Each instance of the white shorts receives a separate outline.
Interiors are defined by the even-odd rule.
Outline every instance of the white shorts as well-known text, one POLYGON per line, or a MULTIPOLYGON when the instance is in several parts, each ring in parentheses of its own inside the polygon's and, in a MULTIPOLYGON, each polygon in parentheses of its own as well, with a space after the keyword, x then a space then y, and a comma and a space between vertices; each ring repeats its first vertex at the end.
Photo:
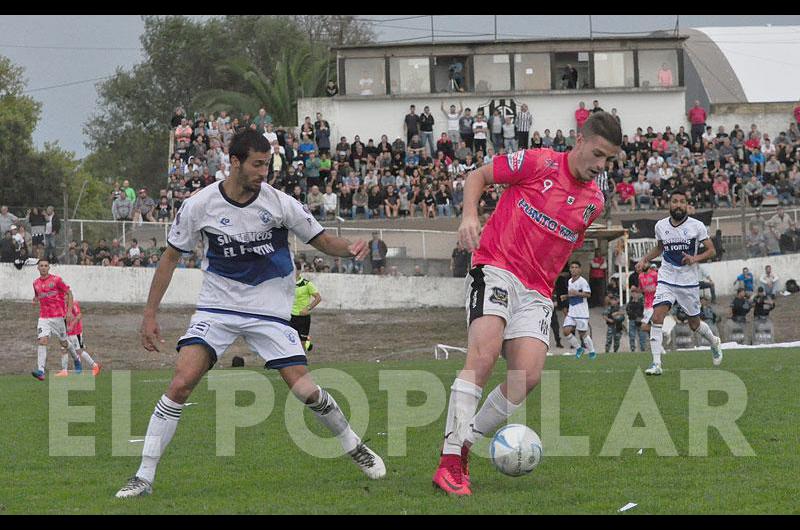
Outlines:
POLYGON ((577 331, 581 332, 585 332, 589 331, 589 318, 582 318, 572 317, 568 315, 565 317, 564 322, 562 327, 574 327, 577 331))
POLYGON ((689 317, 697 317, 700 313, 700 293, 699 286, 685 287, 671 285, 658 281, 653 308, 663 305, 667 305, 671 306, 676 303, 680 305, 689 317))
POLYGON ((62 316, 57 318, 39 318, 37 326, 37 338, 39 339, 48 337, 52 334, 57 336, 60 341, 67 341, 66 321, 62 316))
POLYGON ((75 335, 68 335, 68 341, 73 347, 76 351, 81 350, 85 347, 84 346, 82 338, 82 334, 75 335))
POLYGON ((508 340, 521 337, 533 337, 548 345, 553 307, 553 302, 536 291, 528 289, 511 273, 502 269, 488 265, 480 265, 471 269, 465 280, 466 305, 468 326, 476 319, 485 315, 494 315, 503 318, 506 323, 503 339, 508 340))
POLYGON ((649 307, 651 308, 645 308, 643 314, 643 316, 641 322, 643 324, 648 324, 650 321, 654 312, 654 307, 649 307))
POLYGON ((307 359, 298 334, 291 326, 289 322, 273 317, 210 312, 204 310, 194 312, 187 331, 178 341, 176 350, 184 346, 195 344, 203 344, 215 355, 211 360, 211 366, 219 359, 236 339, 241 336, 254 352, 265 360, 268 368, 279 369, 295 365, 307 365, 307 359))

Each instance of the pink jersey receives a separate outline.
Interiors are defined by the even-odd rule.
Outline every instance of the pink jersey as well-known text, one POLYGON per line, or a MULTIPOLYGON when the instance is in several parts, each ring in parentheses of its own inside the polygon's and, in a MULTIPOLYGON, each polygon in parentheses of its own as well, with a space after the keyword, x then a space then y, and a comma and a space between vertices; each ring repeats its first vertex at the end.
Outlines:
POLYGON ((639 288, 644 292, 644 307, 648 309, 653 307, 655 294, 657 286, 658 274, 655 269, 649 269, 647 273, 642 273, 638 275, 639 288))
POLYGON ((71 336, 76 335, 82 334, 82 319, 76 319, 81 314, 81 310, 78 302, 74 301, 71 309, 71 313, 75 320, 73 320, 72 325, 67 328, 67 334, 71 336))
POLYGON ((495 183, 508 185, 481 235, 479 248, 473 253, 472 265, 492 265, 510 272, 516 276, 526 288, 536 291, 550 299, 556 279, 574 250, 582 245, 585 231, 602 212, 605 200, 594 181, 585 183, 577 180, 569 171, 566 153, 560 153, 547 149, 533 149, 493 157, 493 173, 495 183))
POLYGON ((46 278, 40 277, 33 282, 34 291, 40 305, 40 318, 64 318, 66 315, 66 294, 69 290, 69 286, 65 284, 59 276, 49 274, 46 278))

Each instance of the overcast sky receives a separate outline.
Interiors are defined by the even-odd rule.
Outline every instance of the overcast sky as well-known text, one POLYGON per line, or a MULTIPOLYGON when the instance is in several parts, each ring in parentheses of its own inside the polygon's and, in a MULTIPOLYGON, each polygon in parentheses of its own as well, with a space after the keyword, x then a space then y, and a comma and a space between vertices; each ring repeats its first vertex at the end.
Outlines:
MULTIPOLYGON (((141 17, 132 15, 3 15, 0 19, 0 52, 25 69, 29 94, 43 104, 42 117, 33 139, 40 148, 45 141, 58 141, 61 146, 73 151, 80 157, 86 154, 82 129, 87 119, 96 109, 96 79, 112 76, 117 68, 129 69, 143 59, 139 39, 143 29, 141 17)), ((589 15, 497 15, 498 38, 589 36, 589 15)), ((437 40, 493 38, 495 21, 491 15, 434 16, 434 27, 437 40)), ((592 32, 641 32, 675 28, 675 15, 593 15, 592 32)), ((680 15, 680 27, 767 25, 800 25, 800 15, 680 15)), ((393 20, 414 15, 363 15, 377 22, 375 26, 380 41, 390 41, 418 38, 422 40, 430 38, 430 17, 393 20)))

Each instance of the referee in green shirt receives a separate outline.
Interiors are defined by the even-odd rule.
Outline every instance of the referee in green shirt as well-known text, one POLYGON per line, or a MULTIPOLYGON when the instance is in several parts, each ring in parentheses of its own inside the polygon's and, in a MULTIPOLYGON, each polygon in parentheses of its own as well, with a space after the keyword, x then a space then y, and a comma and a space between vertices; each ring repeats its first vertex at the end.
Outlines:
POLYGON ((317 289, 312 282, 302 277, 301 272, 302 265, 299 261, 295 260, 296 283, 295 298, 291 313, 291 326, 298 331, 302 342, 306 351, 310 351, 313 347, 309 335, 311 319, 310 312, 321 302, 322 298, 317 289))

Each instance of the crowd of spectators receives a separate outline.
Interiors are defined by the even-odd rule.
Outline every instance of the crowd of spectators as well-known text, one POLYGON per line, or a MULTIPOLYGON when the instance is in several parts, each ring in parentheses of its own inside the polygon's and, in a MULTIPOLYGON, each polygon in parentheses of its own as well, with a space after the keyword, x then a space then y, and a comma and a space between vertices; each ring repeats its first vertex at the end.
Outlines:
MULTIPOLYGON (((331 124, 319 113, 306 117, 298 129, 275 126, 264 107, 256 115, 198 114, 190 121, 180 107, 172 118, 176 143, 167 187, 158 198, 165 198, 163 213, 149 215, 168 219, 187 195, 228 175, 230 164, 226 143, 235 132, 249 127, 262 133, 271 143, 268 183, 308 205, 318 219, 345 218, 448 217, 460 215, 466 173, 490 161, 492 156, 525 148, 547 147, 562 152, 572 150, 581 127, 591 113, 604 110, 596 99, 590 109, 581 100, 574 115, 575 127, 566 131, 534 128, 535 117, 525 103, 514 116, 502 116, 498 108, 489 116, 455 104, 432 110, 426 105, 420 113, 413 104, 401 121, 405 138, 361 138, 333 137, 331 124), (433 128, 440 118, 447 129, 436 139, 433 128)), ((706 124, 707 112, 696 103, 687 115, 691 128, 665 126, 663 130, 637 128, 633 134, 625 134, 619 155, 597 179, 611 210, 666 209, 666 198, 677 186, 689 190, 688 201, 693 208, 736 207, 743 198, 750 206, 793 205, 800 197, 800 131, 794 120, 773 139, 754 124, 746 130, 736 125, 731 132, 706 124)), ((481 213, 491 213, 503 189, 489 186, 481 199, 481 213)), ((141 206, 145 217, 155 206, 141 206)), ((623 125, 617 108, 610 111, 623 125)))
MULTIPOLYGON (((255 115, 232 116, 227 112, 195 114, 191 120, 179 106, 171 120, 175 142, 165 186, 152 194, 145 188, 136 189, 127 180, 115 184, 109 196, 111 217, 119 221, 170 223, 184 200, 197 190, 229 176, 230 162, 227 143, 235 132, 250 128, 266 136, 271 146, 267 180, 272 185, 303 202, 318 219, 348 218, 449 217, 461 215, 466 174, 490 161, 493 156, 525 148, 545 147, 562 152, 572 150, 583 122, 594 112, 604 111, 597 99, 589 107, 581 100, 574 114, 575 127, 566 131, 537 128, 535 110, 522 103, 513 118, 495 110, 489 116, 458 103, 434 109, 425 106, 420 113, 412 104, 401 121, 405 135, 392 140, 385 134, 378 138, 334 137, 332 125, 318 111, 313 121, 309 115, 298 128, 276 126, 265 107, 255 115), (443 131, 436 139, 434 132, 438 120, 443 131)), ((794 205, 800 196, 800 131, 795 120, 773 139, 754 123, 746 130, 736 125, 731 132, 707 124, 707 112, 696 103, 687 116, 691 129, 666 127, 661 130, 637 128, 634 133, 625 136, 618 156, 596 180, 606 197, 608 214, 613 210, 666 209, 669 192, 679 186, 687 190, 691 209, 735 207, 744 199, 751 207, 794 205)), ((752 222, 746 245, 752 257, 800 250, 800 234, 794 220, 780 210, 769 222, 752 222)), ((489 186, 480 199, 479 213, 486 216, 493 211, 503 191, 502 186, 489 186)), ((616 108, 610 111, 623 124, 616 108)))
POLYGON ((34 207, 26 210, 24 218, 11 213, 7 205, 0 205, 0 212, 0 258, 0 262, 23 262, 31 257, 56 259, 56 252, 57 238, 61 230, 61 221, 52 205, 45 208, 34 207))

